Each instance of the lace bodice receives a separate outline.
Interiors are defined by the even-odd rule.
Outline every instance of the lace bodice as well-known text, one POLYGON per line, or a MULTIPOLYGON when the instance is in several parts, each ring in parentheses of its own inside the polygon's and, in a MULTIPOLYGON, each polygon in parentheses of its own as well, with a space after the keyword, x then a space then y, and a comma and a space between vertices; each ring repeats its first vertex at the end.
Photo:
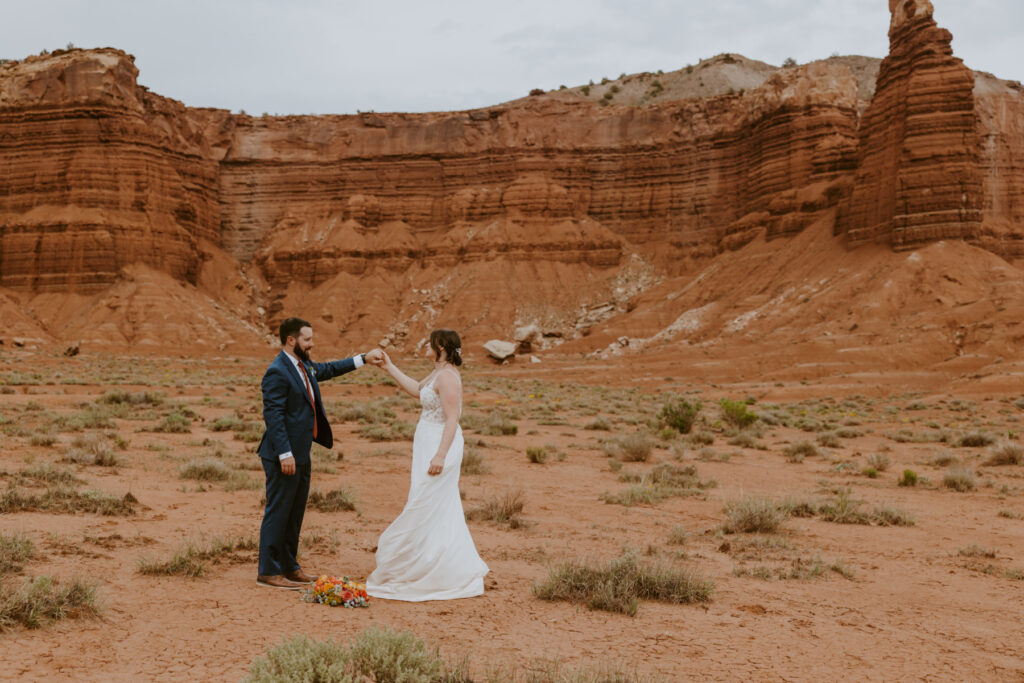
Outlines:
POLYGON ((420 399, 422 408, 420 420, 423 421, 438 424, 444 424, 445 418, 441 400, 439 393, 435 390, 435 386, 437 375, 423 385, 420 390, 420 399))

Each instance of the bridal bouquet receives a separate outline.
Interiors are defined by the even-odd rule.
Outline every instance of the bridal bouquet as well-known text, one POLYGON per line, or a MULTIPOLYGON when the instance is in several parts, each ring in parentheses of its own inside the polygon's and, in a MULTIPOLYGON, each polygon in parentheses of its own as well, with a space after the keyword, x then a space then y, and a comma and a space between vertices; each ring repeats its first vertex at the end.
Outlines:
POLYGON ((351 581, 347 576, 340 578, 326 575, 319 577, 312 588, 303 592, 303 600, 307 602, 352 608, 359 607, 369 607, 369 598, 364 584, 351 581))

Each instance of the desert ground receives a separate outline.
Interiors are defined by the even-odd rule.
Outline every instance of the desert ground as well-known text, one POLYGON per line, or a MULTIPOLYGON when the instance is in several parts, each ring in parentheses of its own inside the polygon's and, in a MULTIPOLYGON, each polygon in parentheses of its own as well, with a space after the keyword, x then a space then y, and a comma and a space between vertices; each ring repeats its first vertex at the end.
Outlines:
MULTIPOLYGON (((90 352, 66 359, 56 350, 0 349, 1 535, 31 548, 1 567, 5 601, 36 576, 93 587, 95 602, 31 627, 4 611, 0 678, 7 680, 241 680, 254 660, 292 635, 348 640, 371 625, 411 631, 478 680, 527 677, 555 666, 567 672, 614 670, 644 680, 1024 680, 1019 624, 1024 620, 1024 461, 1020 445, 1024 404, 1011 365, 997 382, 952 381, 940 373, 865 373, 855 378, 809 372, 811 379, 730 380, 702 378, 691 365, 668 357, 601 362, 568 359, 500 366, 472 357, 465 369, 465 436, 472 456, 460 482, 474 540, 491 569, 482 598, 417 604, 372 600, 369 609, 329 607, 256 585, 256 541, 262 510, 262 475, 254 449, 262 431, 259 379, 274 350, 263 358, 126 356, 90 352), (537 597, 533 589, 565 562, 600 564, 631 555, 641 564, 688 572, 711 586, 708 598, 680 604, 642 597, 634 615, 537 597), (658 415, 680 400, 703 405, 689 434, 665 427, 658 415), (510 521, 479 519, 472 510, 519 493, 523 507, 510 521), (746 528, 742 513, 758 507, 773 523, 746 528), (721 399, 756 417, 731 421, 721 399)), ((373 568, 376 539, 401 508, 407 493, 411 430, 419 408, 372 367, 320 385, 335 432, 335 449, 314 451, 313 487, 323 502, 307 511, 300 558, 306 570, 364 579, 373 568)), ((424 362, 396 356, 414 374, 427 372, 424 362)))

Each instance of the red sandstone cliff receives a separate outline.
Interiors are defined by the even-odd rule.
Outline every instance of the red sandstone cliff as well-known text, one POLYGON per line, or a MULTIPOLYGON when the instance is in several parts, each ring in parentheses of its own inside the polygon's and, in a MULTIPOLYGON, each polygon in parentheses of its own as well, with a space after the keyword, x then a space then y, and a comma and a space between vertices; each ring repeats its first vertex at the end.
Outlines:
MULTIPOLYGON (((134 345, 166 335, 195 335, 195 325, 150 322, 160 305, 111 306, 111 293, 124 282, 155 283, 164 272, 182 287, 171 309, 205 311, 211 323, 234 331, 226 343, 233 348, 287 311, 310 317, 329 346, 377 341, 416 342, 431 325, 457 325, 472 337, 505 336, 516 323, 539 321, 563 334, 618 335, 601 321, 620 312, 610 325, 639 325, 647 305, 653 322, 711 303, 654 287, 663 280, 692 292, 729 250, 757 251, 766 240, 790 239, 815 224, 853 248, 872 241, 907 250, 944 238, 964 239, 1007 257, 1021 254, 1024 172, 1024 100, 1019 87, 971 72, 951 55, 949 33, 935 26, 930 2, 892 0, 891 50, 874 79, 873 61, 840 57, 784 70, 726 55, 674 74, 626 77, 611 105, 600 89, 575 88, 467 112, 258 118, 184 106, 138 86, 132 57, 114 49, 61 51, 0 67, 0 277, 6 319, 35 320, 44 336, 89 335, 86 320, 120 310, 120 323, 104 327, 115 340, 134 345), (71 292, 80 315, 71 316, 50 297, 71 292), (662 291, 657 307, 641 293, 662 291)), ((782 261, 792 249, 773 241, 782 261)))

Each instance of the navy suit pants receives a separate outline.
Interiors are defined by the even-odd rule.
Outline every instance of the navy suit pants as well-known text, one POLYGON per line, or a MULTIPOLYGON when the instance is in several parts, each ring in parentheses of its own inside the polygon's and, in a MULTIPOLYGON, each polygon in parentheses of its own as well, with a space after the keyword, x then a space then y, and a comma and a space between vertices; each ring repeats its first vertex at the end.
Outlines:
POLYGON ((260 532, 258 575, 270 576, 286 574, 300 569, 297 560, 299 537, 310 487, 311 475, 311 463, 296 466, 296 473, 290 476, 282 474, 279 462, 260 458, 266 477, 266 505, 260 532))

